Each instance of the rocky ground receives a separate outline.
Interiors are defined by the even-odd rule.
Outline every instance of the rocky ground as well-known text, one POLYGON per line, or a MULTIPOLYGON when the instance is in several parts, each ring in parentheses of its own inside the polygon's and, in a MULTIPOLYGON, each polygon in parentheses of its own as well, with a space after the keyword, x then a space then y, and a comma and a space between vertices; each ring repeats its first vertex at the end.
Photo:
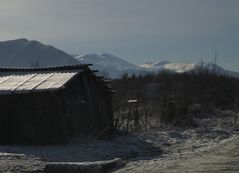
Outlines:
POLYGON ((120 136, 113 139, 102 140, 90 139, 76 139, 66 146, 0 146, 0 172, 42 172, 47 163, 56 162, 83 162, 107 160, 121 157, 126 163, 125 167, 112 171, 117 173, 128 172, 190 172, 237 172, 239 163, 239 130, 235 121, 235 117, 232 112, 219 112, 203 119, 197 119, 199 126, 198 128, 188 129, 164 127, 156 130, 141 133, 135 136, 120 136))

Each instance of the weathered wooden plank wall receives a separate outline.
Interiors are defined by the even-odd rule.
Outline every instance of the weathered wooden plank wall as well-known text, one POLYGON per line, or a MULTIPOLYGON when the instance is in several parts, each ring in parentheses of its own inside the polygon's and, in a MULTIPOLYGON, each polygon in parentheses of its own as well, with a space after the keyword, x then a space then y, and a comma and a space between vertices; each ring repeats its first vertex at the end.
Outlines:
POLYGON ((43 92, 41 93, 21 94, 0 96, 0 110, 1 114, 0 123, 0 143, 4 144, 5 143, 39 144, 58 143, 62 143, 66 142, 66 131, 63 123, 62 116, 62 112, 58 101, 59 101, 57 94, 49 92, 43 92))
POLYGON ((112 126, 113 117, 112 110, 112 96, 108 89, 100 83, 95 75, 88 71, 75 76, 73 80, 66 84, 65 88, 59 90, 51 91, 35 92, 19 94, 0 95, 0 144, 18 143, 25 144, 40 144, 63 143, 67 142, 68 139, 75 135, 78 135, 82 133, 93 134, 97 134, 106 129, 112 126))

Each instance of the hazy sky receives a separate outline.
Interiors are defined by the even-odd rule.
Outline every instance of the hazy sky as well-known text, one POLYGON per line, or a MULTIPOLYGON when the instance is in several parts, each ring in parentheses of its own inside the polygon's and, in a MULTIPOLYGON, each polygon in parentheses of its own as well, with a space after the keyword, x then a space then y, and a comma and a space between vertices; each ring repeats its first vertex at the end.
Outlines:
POLYGON ((140 64, 152 60, 169 60, 177 62, 196 62, 202 60, 208 62, 212 60, 216 51, 218 54, 218 63, 224 67, 234 70, 239 71, 239 0, 0 0, 0 41, 19 38, 26 38, 32 40, 37 40, 46 44, 50 44, 69 53, 76 54, 97 53, 108 52, 119 56, 133 63, 140 64))

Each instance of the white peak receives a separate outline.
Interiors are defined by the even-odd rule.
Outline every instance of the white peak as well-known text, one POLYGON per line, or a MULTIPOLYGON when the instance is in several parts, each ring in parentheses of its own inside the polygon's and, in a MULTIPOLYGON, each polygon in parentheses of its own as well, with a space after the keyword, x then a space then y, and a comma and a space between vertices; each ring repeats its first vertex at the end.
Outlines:
POLYGON ((109 77, 113 78, 117 78, 121 77, 121 75, 125 73, 132 74, 137 74, 156 73, 164 70, 169 71, 175 73, 182 73, 187 72, 196 71, 200 68, 202 68, 206 70, 215 70, 216 67, 216 72, 219 74, 226 74, 230 76, 234 76, 238 77, 239 75, 238 73, 234 73, 226 70, 220 67, 221 66, 216 66, 210 63, 175 63, 168 61, 160 61, 148 62, 139 66, 131 63, 114 55, 107 53, 103 53, 101 54, 87 54, 78 56, 75 58, 82 63, 86 63, 93 64, 92 68, 98 70, 99 72, 108 73, 109 77))
POLYGON ((167 61, 155 61, 157 62, 147 63, 146 63, 140 66, 142 67, 149 71, 154 71, 158 72, 156 71, 168 70, 174 72, 180 73, 185 72, 187 72, 194 69, 196 65, 197 64, 187 63, 174 63, 167 61))
POLYGON ((166 64, 172 63, 169 61, 154 61, 152 62, 147 62, 144 64, 140 65, 141 67, 149 69, 150 68, 158 68, 160 66, 164 66, 166 64))
POLYGON ((168 61, 157 61, 155 62, 151 65, 156 66, 161 66, 172 63, 168 61))
POLYGON ((187 72, 193 70, 196 66, 196 64, 184 63, 171 63, 169 64, 165 64, 164 68, 166 69, 164 70, 168 70, 173 71, 179 73, 187 72))

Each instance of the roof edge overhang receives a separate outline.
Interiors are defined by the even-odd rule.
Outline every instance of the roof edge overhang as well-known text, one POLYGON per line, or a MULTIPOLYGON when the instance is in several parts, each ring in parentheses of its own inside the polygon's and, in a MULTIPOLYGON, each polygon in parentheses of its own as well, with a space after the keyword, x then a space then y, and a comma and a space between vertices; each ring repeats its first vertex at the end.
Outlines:
POLYGON ((0 72, 26 72, 30 71, 28 72, 35 71, 48 71, 65 70, 75 70, 79 69, 86 68, 93 65, 94 64, 72 64, 72 65, 56 66, 39 67, 0 67, 0 72))
MULTIPOLYGON (((52 89, 45 89, 37 91, 27 91, 22 93, 44 92, 51 91, 56 91, 64 89, 67 84, 68 83, 75 77, 79 75, 79 74, 83 72, 79 70, 82 70, 85 71, 85 72, 90 74, 99 84, 105 90, 109 92, 107 93, 114 94, 115 92, 108 84, 112 82, 109 80, 104 80, 104 78, 105 77, 96 75, 95 73, 99 71, 95 70, 93 70, 88 67, 94 65, 92 64, 76 64, 72 65, 59 66, 43 67, 33 67, 35 68, 29 67, 16 67, 18 68, 12 67, 6 67, 0 68, 0 72, 33 72, 38 71, 42 72, 47 71, 54 71, 63 70, 61 71, 68 70, 78 70, 80 71, 75 75, 61 87, 52 89)), ((13 94, 19 94, 18 92, 14 92, 14 91, 10 93, 13 94)), ((7 92, 6 92, 6 94, 11 94, 7 92)), ((1 93, 0 95, 2 95, 1 93)))

